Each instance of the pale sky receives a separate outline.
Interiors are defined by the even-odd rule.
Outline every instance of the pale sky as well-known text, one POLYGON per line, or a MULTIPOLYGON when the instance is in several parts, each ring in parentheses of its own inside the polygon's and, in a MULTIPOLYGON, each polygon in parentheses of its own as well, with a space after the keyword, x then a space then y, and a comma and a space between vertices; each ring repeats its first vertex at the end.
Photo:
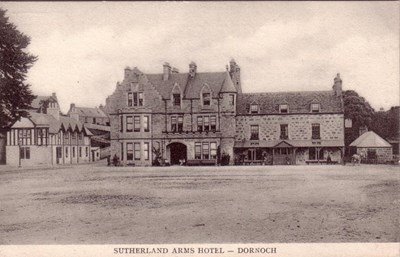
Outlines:
POLYGON ((331 90, 336 72, 341 74, 344 90, 354 90, 364 97, 377 110, 381 107, 387 109, 399 103, 399 1, 388 2, 154 2, 150 3, 144 2, 12 2, 0 3, 0 8, 8 9, 7 14, 18 29, 31 37, 31 44, 28 51, 38 56, 38 60, 29 72, 28 77, 35 95, 49 95, 56 91, 63 112, 67 112, 72 101, 78 106, 93 107, 104 104, 106 97, 114 91, 116 83, 123 80, 123 71, 126 66, 137 67, 145 73, 162 73, 162 63, 167 61, 182 72, 187 72, 189 62, 195 61, 199 72, 223 72, 230 59, 234 58, 241 68, 243 92, 299 91, 306 90, 331 90))

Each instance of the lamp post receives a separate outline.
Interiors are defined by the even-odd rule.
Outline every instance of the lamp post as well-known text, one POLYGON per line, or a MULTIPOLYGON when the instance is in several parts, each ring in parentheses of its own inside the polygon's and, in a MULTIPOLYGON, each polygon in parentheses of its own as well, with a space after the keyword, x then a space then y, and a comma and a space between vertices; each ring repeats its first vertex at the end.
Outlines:
POLYGON ((17 167, 21 168, 21 150, 22 138, 19 138, 18 142, 19 150, 19 156, 18 154, 19 158, 19 166, 17 167))

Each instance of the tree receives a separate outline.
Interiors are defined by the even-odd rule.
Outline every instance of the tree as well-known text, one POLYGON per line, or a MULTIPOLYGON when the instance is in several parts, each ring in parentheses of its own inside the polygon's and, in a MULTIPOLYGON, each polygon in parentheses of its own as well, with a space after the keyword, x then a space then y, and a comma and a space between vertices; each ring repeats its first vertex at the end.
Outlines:
POLYGON ((6 11, 0 8, 0 131, 6 129, 16 120, 21 116, 25 116, 28 114, 25 110, 29 108, 32 101, 35 97, 30 89, 30 85, 24 83, 28 69, 30 68, 37 59, 37 57, 26 52, 26 49, 30 42, 30 38, 18 30, 14 24, 10 23, 8 17, 6 17, 6 11))
POLYGON ((348 90, 343 92, 343 99, 344 105, 345 119, 352 119, 352 128, 345 129, 345 146, 347 146, 356 139, 359 135, 359 128, 363 126, 370 127, 372 120, 374 116, 374 110, 366 100, 353 90, 348 90))

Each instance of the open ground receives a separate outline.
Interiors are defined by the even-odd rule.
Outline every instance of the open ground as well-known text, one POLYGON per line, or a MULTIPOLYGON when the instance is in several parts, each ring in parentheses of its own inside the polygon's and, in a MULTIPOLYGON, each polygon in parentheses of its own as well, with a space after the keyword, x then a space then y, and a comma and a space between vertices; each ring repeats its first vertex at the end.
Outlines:
POLYGON ((400 166, 375 165, 347 166, 336 165, 284 166, 272 166, 184 167, 108 167, 92 164, 87 165, 52 168, 18 168, 0 167, 0 244, 76 244, 133 243, 138 244, 159 243, 230 243, 289 242, 400 242, 399 214, 400 210, 400 166))

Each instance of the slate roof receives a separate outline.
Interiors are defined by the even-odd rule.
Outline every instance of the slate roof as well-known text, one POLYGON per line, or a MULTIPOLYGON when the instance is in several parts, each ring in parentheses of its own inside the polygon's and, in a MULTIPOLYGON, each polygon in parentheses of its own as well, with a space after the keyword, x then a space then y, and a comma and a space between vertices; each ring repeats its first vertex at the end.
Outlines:
POLYGON ((156 89, 161 95, 165 99, 170 99, 172 90, 176 82, 181 89, 181 92, 183 92, 183 98, 190 99, 200 99, 200 92, 204 84, 207 84, 210 88, 212 92, 212 97, 216 98, 223 87, 224 83, 228 85, 224 87, 229 91, 236 90, 233 85, 231 80, 232 87, 230 86, 228 81, 226 81, 227 77, 227 72, 207 72, 205 73, 196 73, 194 78, 190 78, 188 73, 174 73, 170 74, 168 80, 164 81, 163 78, 163 74, 146 74, 146 76, 150 82, 154 85, 156 89))
POLYGON ((52 115, 34 112, 29 112, 29 118, 36 126, 41 127, 49 127, 49 133, 58 133, 58 132, 63 126, 65 130, 66 129, 70 128, 73 130, 78 129, 78 131, 80 131, 84 130, 87 135, 92 135, 92 133, 88 130, 78 121, 74 119, 67 116, 60 116, 60 120, 55 119, 52 115))
POLYGON ((85 117, 95 117, 106 118, 108 117, 102 110, 98 108, 80 107, 75 107, 76 110, 79 115, 85 117))
POLYGON ((237 105, 237 114, 249 114, 251 104, 255 103, 259 105, 259 114, 272 114, 279 113, 279 104, 289 104, 289 113, 310 113, 310 107, 311 103, 320 103, 320 113, 339 113, 343 112, 341 98, 335 96, 333 91, 301 91, 299 92, 282 92, 260 93, 248 93, 238 94, 237 105))
POLYGON ((357 148, 378 147, 392 147, 389 143, 374 132, 373 131, 369 131, 364 133, 350 144, 350 146, 359 147, 357 148))
POLYGON ((43 101, 50 99, 51 99, 57 102, 57 99, 55 99, 51 96, 38 96, 32 101, 31 106, 34 109, 39 109, 40 107, 40 102, 43 101))

